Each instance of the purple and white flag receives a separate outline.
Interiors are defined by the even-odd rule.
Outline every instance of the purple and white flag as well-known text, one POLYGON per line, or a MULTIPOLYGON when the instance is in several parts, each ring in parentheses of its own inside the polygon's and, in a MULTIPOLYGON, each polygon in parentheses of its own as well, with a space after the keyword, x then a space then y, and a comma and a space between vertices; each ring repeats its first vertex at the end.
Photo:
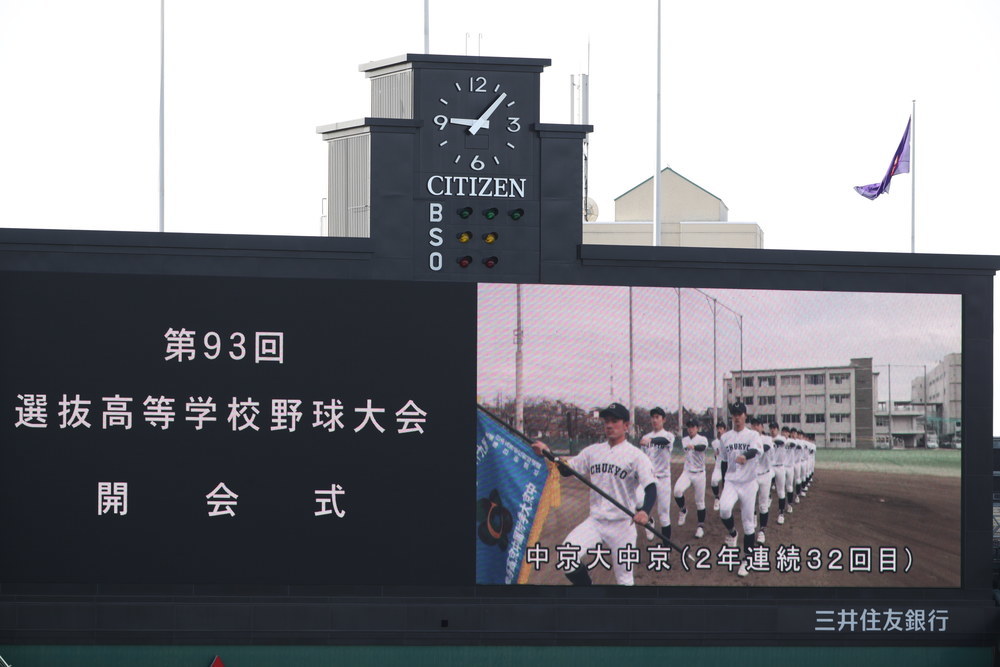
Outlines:
POLYGON ((908 122, 903 136, 893 158, 889 168, 881 182, 860 186, 854 188, 859 194, 869 199, 873 200, 880 195, 889 191, 890 184, 892 177, 898 173, 910 173, 910 136, 912 117, 908 122))

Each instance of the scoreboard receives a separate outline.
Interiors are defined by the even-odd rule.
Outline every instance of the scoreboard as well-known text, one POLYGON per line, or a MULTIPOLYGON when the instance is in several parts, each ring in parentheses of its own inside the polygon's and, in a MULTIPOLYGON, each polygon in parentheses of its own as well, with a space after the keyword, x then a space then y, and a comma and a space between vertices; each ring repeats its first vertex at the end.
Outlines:
MULTIPOLYGON (((372 82, 372 117, 318 128, 329 149, 330 236, 317 238, 0 229, 0 594, 0 643, 568 645, 734 645, 991 646, 999 624, 990 583, 993 283, 998 257, 583 245, 582 144, 591 127, 541 122, 538 79, 548 60, 410 55, 361 66, 372 82), (607 438, 599 412, 613 402, 629 409, 630 440, 640 443, 658 406, 678 439, 670 474, 676 481, 685 467, 680 425, 688 421, 711 441, 718 421, 728 430, 731 398, 746 402, 750 415, 798 428, 815 482, 784 495, 767 489, 735 526, 767 529, 746 554, 728 544, 728 527, 711 500, 687 497, 687 523, 681 526, 677 487, 656 498, 673 518, 670 553, 624 517, 622 549, 598 543, 582 551, 568 539, 601 501, 530 449, 540 439, 568 462, 607 438), (894 409, 891 367, 932 365, 957 352, 964 361, 959 379, 963 450, 876 450, 880 414, 894 409), (572 588, 566 573, 585 565, 595 585, 572 588), (617 585, 613 569, 634 570, 635 586, 617 585), (745 556, 752 572, 745 578, 734 574, 745 556)), ((584 471, 590 476, 630 473, 605 466, 584 471)))
MULTIPOLYGON (((415 280, 407 274, 366 276, 375 256, 358 240, 7 230, 0 232, 0 295, 6 320, 0 339, 2 399, 0 603, 16 618, 1 629, 6 642, 105 640, 123 636, 154 645, 205 627, 190 610, 226 603, 227 637, 350 644, 359 632, 380 642, 500 641, 578 643, 580 628, 601 629, 608 642, 671 644, 736 638, 750 644, 835 641, 868 645, 989 644, 998 622, 990 593, 989 445, 991 386, 992 257, 577 246, 576 266, 540 262, 537 282, 415 280), (593 569, 594 587, 572 591, 558 560, 568 532, 587 516, 587 490, 561 480, 556 504, 544 461, 531 458, 519 430, 549 441, 569 458, 604 435, 591 412, 609 401, 609 370, 624 378, 630 303, 635 324, 636 422, 655 402, 674 415, 675 307, 684 307, 685 407, 709 430, 713 402, 726 420, 723 400, 699 403, 699 382, 711 378, 712 323, 703 294, 742 310, 746 366, 779 355, 789 368, 865 355, 887 341, 906 354, 938 348, 961 352, 965 447, 917 468, 889 476, 877 460, 863 471, 830 446, 817 449, 815 485, 781 527, 772 521, 758 571, 741 580, 725 562, 722 525, 709 496, 704 540, 674 522, 672 540, 688 552, 670 555, 671 570, 656 571, 650 543, 636 531, 636 586, 618 587, 605 565, 622 554, 579 554, 593 569), (284 610, 327 619, 306 636, 249 621, 284 610), (494 458, 510 461, 533 482, 512 499, 483 467, 494 458), (514 420, 517 328, 521 333, 527 402, 522 429, 514 420), (768 331, 772 317, 795 319, 798 335, 768 331), (484 433, 478 405, 501 417, 499 430, 484 433), (928 323, 919 342, 903 334, 916 318, 928 323), (80 608, 103 622, 78 621, 80 608), (545 503, 546 516, 523 509, 545 503), (565 628, 564 613, 582 624, 565 628)), ((719 381, 741 368, 733 328, 719 339, 719 381)), ((866 456, 920 454, 853 450, 866 456)))

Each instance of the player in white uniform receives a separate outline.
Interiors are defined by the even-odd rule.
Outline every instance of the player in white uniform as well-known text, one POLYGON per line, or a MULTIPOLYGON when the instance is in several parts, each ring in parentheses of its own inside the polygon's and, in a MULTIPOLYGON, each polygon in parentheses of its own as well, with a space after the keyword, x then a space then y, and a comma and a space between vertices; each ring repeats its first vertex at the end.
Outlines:
POLYGON ((774 477, 771 463, 773 450, 773 438, 768 434, 764 433, 764 424, 760 419, 754 418, 749 421, 754 430, 758 432, 763 452, 757 459, 757 469, 758 492, 757 498, 759 519, 756 541, 762 544, 766 542, 766 530, 768 523, 771 500, 771 483, 774 477))
MULTIPOLYGON (((629 421, 629 410, 616 402, 599 412, 604 424, 607 441, 588 446, 569 462, 560 464, 560 473, 569 477, 570 471, 561 469, 567 465, 581 475, 588 476, 590 481, 622 505, 629 506, 634 503, 637 488, 645 489, 645 503, 633 516, 628 516, 599 493, 591 490, 589 496, 589 516, 569 533, 564 542, 578 546, 581 557, 600 543, 611 552, 612 568, 618 585, 633 585, 633 573, 625 567, 619 556, 620 550, 637 542, 636 524, 645 525, 656 499, 656 482, 651 461, 642 451, 626 440, 629 421)), ((582 563, 566 577, 575 585, 589 585, 591 581, 587 564, 582 563)), ((537 441, 530 446, 539 456, 549 449, 545 443, 537 441)))
POLYGON ((816 445, 813 438, 811 437, 807 440, 806 447, 806 456, 803 486, 804 484, 804 494, 809 488, 813 478, 813 474, 815 470, 815 463, 816 445))
POLYGON ((785 446, 789 432, 787 425, 779 432, 777 423, 770 423, 770 430, 774 447, 772 451, 771 463, 775 476, 775 487, 778 500, 778 513, 777 522, 780 526, 785 523, 786 495, 786 468, 787 449, 785 446))
MULTIPOLYGON (((653 466, 657 489, 657 516, 659 520, 660 531, 667 540, 671 537, 670 505, 669 500, 671 492, 671 457, 675 436, 672 432, 663 430, 666 414, 662 408, 654 407, 650 412, 652 431, 643 436, 640 441, 640 448, 650 459, 653 466)), ((644 489, 638 488, 636 499, 636 507, 641 508, 645 498, 644 489)), ((646 535, 648 542, 654 539, 653 533, 647 530, 646 535)))
POLYGON ((786 512, 790 514, 794 512, 794 485, 795 467, 797 440, 797 430, 793 427, 789 429, 785 444, 786 452, 785 458, 786 468, 786 512))
POLYGON ((711 486, 714 497, 713 511, 718 511, 720 507, 720 486, 724 476, 725 462, 722 456, 720 439, 727 429, 726 423, 720 420, 716 425, 716 437, 711 444, 715 460, 711 477, 711 486))
MULTIPOLYGON (((725 482, 720 504, 720 517, 728 533, 725 541, 727 546, 735 548, 737 541, 737 533, 733 516, 733 508, 739 501, 744 535, 743 541, 745 553, 749 556, 755 544, 757 484, 757 458, 762 452, 758 432, 746 427, 747 411, 746 407, 741 401, 730 405, 734 428, 723 435, 721 442, 727 467, 725 482)), ((739 576, 743 577, 748 575, 747 559, 743 559, 738 572, 739 576)))
POLYGON ((705 460, 708 443, 707 439, 698 432, 698 422, 690 419, 686 424, 687 434, 682 440, 683 449, 685 454, 684 468, 678 479, 673 491, 674 498, 680 510, 678 521, 679 526, 684 525, 687 515, 684 495, 687 489, 693 486, 698 520, 698 525, 694 534, 695 538, 700 538, 704 536, 704 522, 706 514, 705 503, 705 487, 706 483, 705 460))
POLYGON ((802 491, 802 486, 804 467, 804 461, 806 445, 806 433, 800 429, 793 429, 793 433, 796 443, 794 454, 794 503, 799 504, 803 496, 802 491))
POLYGON ((798 455, 798 451, 801 446, 799 440, 799 432, 795 427, 791 427, 786 444, 787 451, 786 458, 787 467, 786 478, 786 503, 788 513, 793 513, 796 500, 796 482, 798 455))

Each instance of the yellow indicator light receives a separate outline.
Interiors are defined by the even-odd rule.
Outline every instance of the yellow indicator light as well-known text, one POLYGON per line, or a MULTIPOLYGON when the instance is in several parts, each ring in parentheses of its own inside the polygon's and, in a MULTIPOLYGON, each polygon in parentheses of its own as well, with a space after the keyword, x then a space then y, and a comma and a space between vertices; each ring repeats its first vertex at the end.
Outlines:
POLYGON ((487 244, 492 244, 498 240, 498 233, 494 232, 490 232, 482 235, 483 241, 487 244))
POLYGON ((460 243, 468 243, 472 238, 472 233, 468 231, 464 231, 455 235, 460 243))

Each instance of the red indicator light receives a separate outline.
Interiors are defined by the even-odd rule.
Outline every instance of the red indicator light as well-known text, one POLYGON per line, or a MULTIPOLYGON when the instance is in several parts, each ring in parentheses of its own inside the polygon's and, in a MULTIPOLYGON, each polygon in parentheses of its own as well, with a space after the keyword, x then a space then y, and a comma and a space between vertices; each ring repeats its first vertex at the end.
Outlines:
POLYGON ((494 256, 490 256, 483 260, 483 264, 488 268, 493 268, 499 261, 498 257, 494 256))
POLYGON ((463 268, 467 268, 471 264, 473 260, 471 256, 462 256, 457 261, 458 265, 463 268))

